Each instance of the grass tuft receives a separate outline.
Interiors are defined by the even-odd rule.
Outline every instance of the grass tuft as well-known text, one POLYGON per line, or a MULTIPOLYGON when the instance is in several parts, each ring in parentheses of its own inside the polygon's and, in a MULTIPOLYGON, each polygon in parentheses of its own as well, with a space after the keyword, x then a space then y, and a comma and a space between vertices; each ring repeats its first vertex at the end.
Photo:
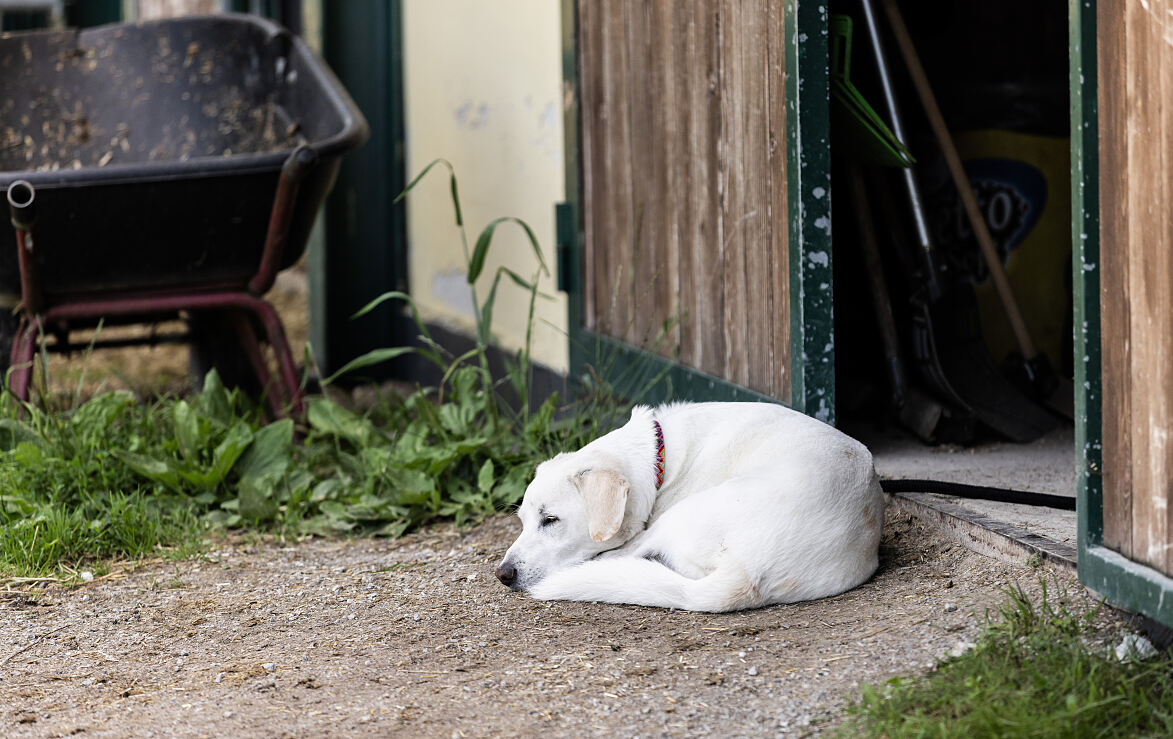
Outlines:
POLYGON ((1173 657, 1166 652, 1146 661, 1120 661, 1103 643, 1108 636, 1095 627, 1098 610, 1084 615, 1072 612, 1063 593, 1057 598, 1048 593, 1045 584, 1037 604, 1018 586, 1011 587, 997 619, 988 624, 974 649, 944 661, 935 671, 919 678, 894 678, 881 686, 863 685, 859 701, 848 709, 848 720, 839 731, 840 736, 887 737, 1152 737, 1173 735, 1173 657))

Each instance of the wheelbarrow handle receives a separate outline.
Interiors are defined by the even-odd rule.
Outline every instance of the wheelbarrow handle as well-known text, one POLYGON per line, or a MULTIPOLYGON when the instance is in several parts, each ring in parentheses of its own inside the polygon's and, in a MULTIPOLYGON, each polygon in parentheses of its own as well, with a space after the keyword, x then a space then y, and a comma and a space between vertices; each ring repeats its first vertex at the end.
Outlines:
POLYGON ((7 191, 7 200, 9 208, 11 223, 18 231, 30 232, 35 221, 35 190, 31 183, 24 180, 16 180, 9 184, 7 191))
POLYGON ((6 195, 9 206, 10 220, 16 232, 17 256, 21 280, 21 301, 25 310, 33 315, 39 315, 44 307, 38 270, 34 252, 32 229, 36 219, 35 206, 35 189, 32 184, 24 180, 16 180, 9 184, 6 195))
POLYGON ((286 159, 282 167, 271 211, 266 238, 258 270, 248 283, 248 290, 255 295, 263 295, 271 288, 281 264, 293 214, 299 184, 318 162, 318 155, 310 146, 303 144, 293 151, 286 159))

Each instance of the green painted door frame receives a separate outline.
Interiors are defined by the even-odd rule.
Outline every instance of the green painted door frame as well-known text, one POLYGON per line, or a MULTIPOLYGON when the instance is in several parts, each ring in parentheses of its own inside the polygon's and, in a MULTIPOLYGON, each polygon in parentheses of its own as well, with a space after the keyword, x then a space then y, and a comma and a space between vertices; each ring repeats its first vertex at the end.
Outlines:
POLYGON ((1117 605, 1173 627, 1173 580, 1157 570, 1137 563, 1103 546, 1101 310, 1100 306, 1099 151, 1097 71, 1097 0, 1069 0, 1072 194, 1075 389, 1078 568, 1079 580, 1117 605))
MULTIPOLYGON (((828 15, 826 1, 786 0, 784 28, 775 30, 785 36, 787 69, 798 71, 787 76, 787 126, 790 268, 791 407, 830 423, 835 423, 831 213, 831 163, 829 125, 828 15)), ((563 76, 565 89, 574 93, 565 113, 565 160, 567 201, 557 207, 558 288, 569 294, 570 377, 584 377, 589 365, 623 394, 643 402, 673 400, 780 401, 586 329, 583 320, 583 284, 584 244, 582 214, 580 103, 577 43, 577 1, 563 0, 563 76)))
MULTIPOLYGON (((310 253, 311 305, 311 343, 323 374, 330 374, 351 359, 375 348, 407 343, 411 337, 395 306, 388 304, 356 321, 349 317, 376 296, 391 290, 406 291, 406 204, 393 202, 405 185, 402 0, 348 0, 344 2, 323 2, 323 50, 325 59, 368 120, 372 135, 362 150, 343 159, 338 180, 326 203, 325 249, 310 253)), ((378 377, 393 370, 383 366, 366 370, 364 377, 378 377)))

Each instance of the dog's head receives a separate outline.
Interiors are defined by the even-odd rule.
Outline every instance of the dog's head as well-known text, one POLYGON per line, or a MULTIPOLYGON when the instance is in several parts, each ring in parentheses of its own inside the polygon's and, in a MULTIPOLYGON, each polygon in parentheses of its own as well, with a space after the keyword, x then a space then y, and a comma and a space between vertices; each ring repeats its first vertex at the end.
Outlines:
POLYGON ((496 573, 501 582, 515 590, 527 590, 551 572, 589 560, 604 551, 620 546, 631 535, 624 531, 624 521, 631 485, 616 466, 600 459, 585 460, 578 454, 563 454, 539 465, 532 483, 528 486, 518 512, 523 528, 521 534, 508 550, 496 573))

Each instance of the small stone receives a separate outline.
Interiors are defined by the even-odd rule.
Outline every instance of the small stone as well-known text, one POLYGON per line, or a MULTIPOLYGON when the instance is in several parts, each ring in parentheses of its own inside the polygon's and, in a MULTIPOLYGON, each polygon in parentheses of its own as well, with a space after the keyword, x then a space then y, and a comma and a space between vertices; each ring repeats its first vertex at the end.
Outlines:
POLYGON ((271 673, 275 671, 276 667, 275 663, 268 662, 270 663, 264 663, 262 666, 265 671, 271 673))
POLYGON ((219 672, 214 679, 215 684, 221 684, 226 674, 225 672, 219 672))
POLYGON ((744 651, 739 651, 738 653, 738 657, 741 658, 747 657, 746 656, 746 652, 744 651))
MULTIPOLYGON (((975 647, 975 643, 967 640, 961 640, 950 649, 947 653, 949 657, 959 657, 966 653, 975 647)), ((927 666, 933 666, 930 662, 927 666)))
POLYGON ((93 572, 87 571, 82 571, 79 575, 80 579, 84 582, 92 582, 94 578, 93 572))
POLYGON ((758 675, 758 670, 756 666, 751 666, 747 671, 748 676, 754 676, 758 675))
POLYGON ((1156 655, 1157 651, 1151 642, 1146 638, 1138 634, 1127 634, 1115 649, 1116 658, 1122 662, 1136 661, 1148 659, 1156 655))
POLYGON ((229 710, 230 711, 224 711, 223 716, 226 719, 232 718, 234 716, 234 712, 229 710))
POLYGON ((958 610, 957 605, 950 603, 944 607, 945 612, 954 612, 958 610))

